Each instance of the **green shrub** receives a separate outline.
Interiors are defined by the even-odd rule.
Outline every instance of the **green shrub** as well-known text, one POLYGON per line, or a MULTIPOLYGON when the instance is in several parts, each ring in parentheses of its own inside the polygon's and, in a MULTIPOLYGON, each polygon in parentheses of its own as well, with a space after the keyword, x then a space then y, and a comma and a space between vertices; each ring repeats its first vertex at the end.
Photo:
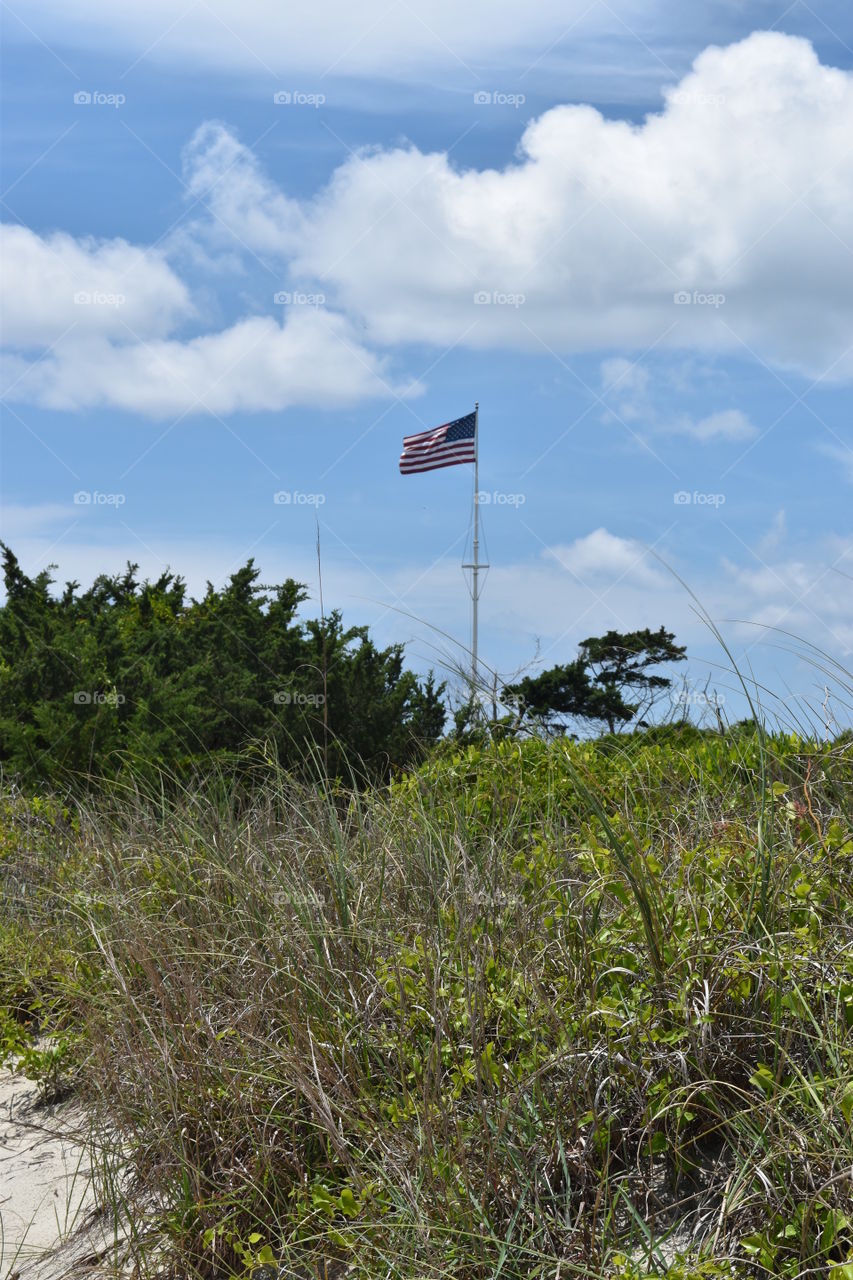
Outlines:
POLYGON ((359 795, 305 787, 282 775, 251 795, 104 793, 57 828, 14 805, 4 821, 14 863, 28 861, 28 900, 15 925, 39 997, 58 1001, 77 1035, 78 1089, 129 1151, 140 1191, 158 1198, 177 1277, 261 1276, 281 1265, 310 1274, 506 1280, 573 1275, 628 1278, 843 1275, 852 1261, 853 955, 849 909, 853 879, 852 777, 845 749, 743 728, 728 736, 670 731, 603 743, 514 741, 442 751, 389 787, 359 795))

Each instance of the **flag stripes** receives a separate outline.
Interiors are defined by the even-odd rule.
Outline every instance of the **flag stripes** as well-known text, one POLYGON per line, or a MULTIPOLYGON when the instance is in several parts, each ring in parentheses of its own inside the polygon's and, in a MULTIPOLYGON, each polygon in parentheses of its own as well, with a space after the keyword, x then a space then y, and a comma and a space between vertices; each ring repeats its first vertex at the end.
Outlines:
POLYGON ((470 414, 436 428, 405 437, 399 466, 401 474, 412 474, 464 463, 474 463, 476 452, 476 413, 470 414))

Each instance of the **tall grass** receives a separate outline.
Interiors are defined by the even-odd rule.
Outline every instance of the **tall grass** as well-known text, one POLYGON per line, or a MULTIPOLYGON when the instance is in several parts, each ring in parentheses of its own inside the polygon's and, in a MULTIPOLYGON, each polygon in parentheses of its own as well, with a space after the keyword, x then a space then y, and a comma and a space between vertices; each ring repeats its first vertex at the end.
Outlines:
POLYGON ((674 729, 598 743, 506 743, 445 753, 389 789, 367 793, 298 783, 275 770, 250 789, 224 779, 182 791, 113 790, 66 808, 6 795, 1 876, 8 888, 6 1005, 42 1002, 56 1032, 77 1035, 75 1085, 130 1163, 121 1194, 154 1205, 174 1277, 309 1276, 516 1278, 536 1276, 853 1276, 851 1027, 853 1015, 851 772, 847 747, 739 729, 724 735, 674 729))

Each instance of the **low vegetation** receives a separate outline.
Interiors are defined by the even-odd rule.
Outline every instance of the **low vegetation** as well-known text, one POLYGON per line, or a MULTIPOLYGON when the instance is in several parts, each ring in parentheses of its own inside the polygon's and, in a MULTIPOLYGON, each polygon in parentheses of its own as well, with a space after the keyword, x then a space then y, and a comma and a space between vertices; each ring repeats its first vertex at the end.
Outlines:
POLYGON ((519 1280, 523 1277, 853 1277, 853 821, 851 744, 763 734, 752 723, 720 734, 674 726, 576 744, 562 738, 443 747, 398 781, 366 790, 302 785, 285 773, 218 775, 192 788, 115 785, 85 799, 29 798, 9 787, 3 795, 0 870, 6 1051, 53 1089, 75 1087, 127 1166, 104 1173, 103 1195, 156 1206, 157 1251, 139 1241, 140 1271, 162 1265, 176 1278, 327 1276, 519 1280))

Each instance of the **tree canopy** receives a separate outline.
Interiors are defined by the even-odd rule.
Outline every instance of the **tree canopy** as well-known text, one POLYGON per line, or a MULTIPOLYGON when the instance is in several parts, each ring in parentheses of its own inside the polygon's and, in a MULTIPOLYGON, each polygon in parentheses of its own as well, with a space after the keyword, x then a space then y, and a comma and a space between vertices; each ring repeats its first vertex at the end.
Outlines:
POLYGON ((136 564, 117 576, 102 575, 85 591, 74 581, 55 594, 50 569, 28 578, 10 548, 2 547, 7 598, 0 610, 0 766, 30 782, 59 775, 116 774, 125 762, 177 774, 231 759, 253 745, 261 745, 288 766, 298 766, 314 753, 333 777, 353 769, 373 777, 386 776, 394 765, 406 765, 440 736, 444 723, 443 690, 430 675, 422 680, 405 668, 403 646, 376 647, 364 626, 345 627, 339 610, 304 622, 297 613, 307 598, 305 587, 291 579, 272 587, 261 586, 252 559, 218 590, 210 583, 201 599, 190 599, 183 579, 167 571, 155 581, 140 581, 136 564))
POLYGON ((661 627, 656 631, 645 629, 624 633, 611 630, 601 637, 590 637, 580 643, 578 655, 571 663, 555 666, 534 677, 527 677, 504 689, 504 698, 517 705, 520 717, 531 717, 549 728, 564 727, 566 720, 579 719, 605 724, 611 733, 646 712, 659 694, 672 683, 668 677, 650 673, 649 668, 665 663, 685 660, 687 649, 674 643, 674 634, 661 627))

